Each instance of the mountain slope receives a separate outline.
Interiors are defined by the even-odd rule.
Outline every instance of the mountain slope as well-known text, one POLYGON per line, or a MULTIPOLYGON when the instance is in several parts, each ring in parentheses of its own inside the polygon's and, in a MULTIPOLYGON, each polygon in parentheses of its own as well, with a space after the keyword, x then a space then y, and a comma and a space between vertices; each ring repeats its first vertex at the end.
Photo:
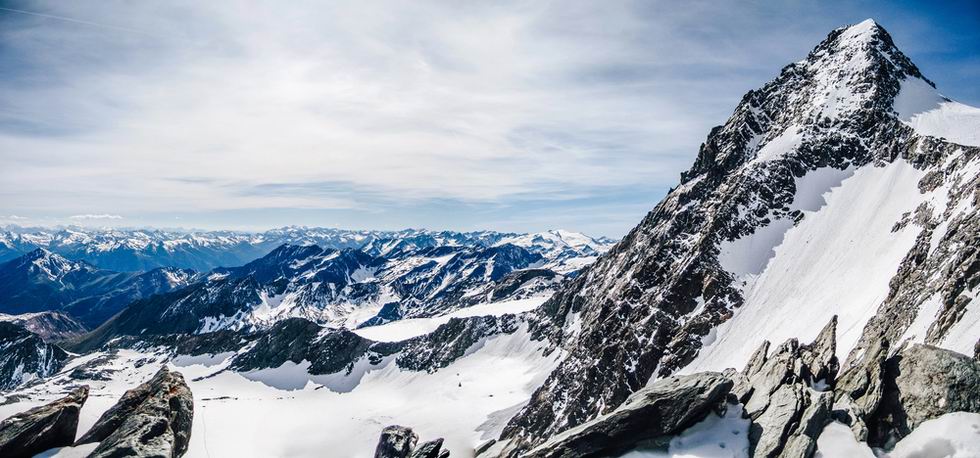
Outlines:
POLYGON ((79 335, 87 331, 85 327, 69 316, 60 312, 47 311, 17 315, 0 314, 0 322, 7 322, 18 325, 39 336, 46 341, 55 341, 79 335))
POLYGON ((297 317, 334 328, 353 328, 401 319, 436 316, 480 303, 547 295, 564 277, 549 270, 535 267, 545 261, 542 256, 510 243, 486 247, 445 246, 414 248, 403 247, 398 251, 388 251, 390 258, 372 255, 357 249, 338 250, 311 245, 302 246, 284 245, 265 256, 240 267, 215 270, 203 281, 180 290, 143 299, 132 304, 84 339, 76 349, 92 349, 117 336, 212 332, 222 330, 251 330, 266 329, 285 319, 297 317))
POLYGON ((96 327, 134 300, 185 286, 197 280, 197 275, 193 271, 170 268, 163 268, 141 273, 115 272, 99 269, 84 262, 72 261, 41 248, 0 265, 0 313, 17 314, 50 311, 62 311, 89 327, 96 327))
MULTIPOLYGON (((786 335, 811 340, 832 315, 840 315, 840 357, 857 356, 878 328, 899 336, 915 321, 930 332, 928 339, 961 350, 978 337, 976 289, 977 279, 977 181, 980 149, 931 137, 896 111, 895 100, 909 87, 932 86, 879 25, 870 20, 833 32, 802 61, 789 65, 770 83, 745 95, 727 122, 711 131, 691 169, 682 174, 681 181, 631 233, 542 307, 543 331, 570 353, 503 432, 515 451, 614 408, 652 378, 666 376, 686 367, 688 371, 741 367, 762 340, 781 341, 786 335)), ((971 132, 968 124, 947 131, 971 132)))
POLYGON ((15 324, 7 322, 0 322, 0 391, 7 391, 29 382, 43 379, 56 373, 63 367, 69 356, 65 351, 58 347, 44 342, 39 336, 15 324))

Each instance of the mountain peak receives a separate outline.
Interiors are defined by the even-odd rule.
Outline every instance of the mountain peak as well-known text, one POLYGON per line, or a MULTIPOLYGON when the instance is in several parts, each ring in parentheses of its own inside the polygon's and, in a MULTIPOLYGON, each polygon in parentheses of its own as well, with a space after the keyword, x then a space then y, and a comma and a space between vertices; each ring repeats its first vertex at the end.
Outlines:
POLYGON ((851 43, 861 43, 873 41, 883 33, 888 33, 877 22, 870 18, 859 23, 839 28, 841 35, 842 42, 851 43))

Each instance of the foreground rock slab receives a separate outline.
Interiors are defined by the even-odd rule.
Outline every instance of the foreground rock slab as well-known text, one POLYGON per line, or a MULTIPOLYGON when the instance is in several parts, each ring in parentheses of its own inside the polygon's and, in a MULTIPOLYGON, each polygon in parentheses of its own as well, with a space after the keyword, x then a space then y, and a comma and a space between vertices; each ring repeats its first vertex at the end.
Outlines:
POLYGON ((88 386, 80 386, 72 391, 65 397, 50 403, 13 416, 0 423, 0 456, 10 458, 29 457, 53 448, 71 445, 76 434, 80 411, 88 397, 89 390, 88 386))
POLYGON ((734 383, 730 379, 718 373, 705 372, 691 375, 670 377, 656 382, 634 393, 621 407, 610 413, 560 434, 522 456, 538 458, 575 458, 597 456, 614 456, 635 447, 640 443, 677 434, 702 419, 710 412, 724 402, 734 383))
POLYGON ((191 434, 193 415, 193 397, 180 372, 171 372, 164 366, 148 381, 126 392, 118 402, 101 416, 94 426, 77 441, 76 445, 94 442, 101 442, 90 456, 94 458, 127 456, 176 458, 182 456, 187 450, 191 434))

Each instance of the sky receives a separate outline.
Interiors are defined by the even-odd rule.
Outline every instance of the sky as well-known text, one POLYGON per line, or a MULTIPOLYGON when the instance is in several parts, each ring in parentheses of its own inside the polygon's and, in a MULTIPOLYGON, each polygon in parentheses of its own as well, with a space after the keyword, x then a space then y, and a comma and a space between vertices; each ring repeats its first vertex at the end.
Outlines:
POLYGON ((291 224, 364 229, 418 228, 468 230, 536 231, 560 228, 619 238, 637 224, 689 167, 709 129, 724 122, 744 93, 775 77, 784 65, 801 59, 834 28, 874 17, 946 97, 980 107, 980 2, 844 1, 626 1, 264 2, 179 0, 135 2, 124 0, 0 1, 0 225, 77 225, 259 230, 291 224))

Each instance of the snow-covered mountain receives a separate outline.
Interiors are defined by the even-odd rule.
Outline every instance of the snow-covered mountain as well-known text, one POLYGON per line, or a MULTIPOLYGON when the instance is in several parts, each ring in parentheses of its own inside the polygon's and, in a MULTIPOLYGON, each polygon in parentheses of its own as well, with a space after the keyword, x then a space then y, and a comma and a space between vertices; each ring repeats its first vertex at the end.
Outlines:
POLYGON ((0 320, 0 392, 9 390, 30 382, 48 377, 58 372, 69 358, 68 353, 56 346, 46 343, 37 335, 16 324, 0 320))
POLYGON ((509 424, 503 436, 514 444, 531 444, 616 408, 651 380, 675 373, 743 367, 763 341, 812 340, 835 315, 839 319, 836 353, 846 367, 857 363, 882 335, 892 343, 926 342, 971 355, 980 335, 980 302, 976 299, 980 276, 980 212, 976 211, 980 194, 980 111, 945 99, 896 46, 886 31, 871 20, 832 33, 803 60, 786 66, 775 80, 746 94, 726 123, 711 130, 692 168, 682 175, 680 184, 617 245, 541 308, 548 334, 569 354, 509 424))
POLYGON ((97 268, 85 262, 70 260, 42 248, 38 248, 22 256, 0 264, 0 313, 13 314, 52 311, 63 311, 87 327, 94 328, 136 299, 181 288, 195 282, 199 275, 187 269, 159 268, 146 272, 115 272, 97 268))
POLYGON ((548 296, 564 277, 553 271, 535 267, 546 262, 542 256, 510 243, 485 247, 439 246, 386 251, 389 257, 374 256, 362 250, 322 248, 315 245, 283 245, 267 255, 241 267, 216 269, 203 281, 174 292, 137 301, 86 338, 83 347, 87 349, 124 335, 198 334, 223 330, 266 330, 284 319, 299 317, 324 326, 350 329, 404 319, 434 316, 453 312, 477 304, 548 296))
MULTIPOLYGON (((371 456, 385 425, 411 426, 422 438, 442 437, 453 456, 508 457, 816 456, 875 456, 869 446, 891 448, 889 457, 976 456, 980 411, 980 211, 980 111, 943 98, 882 28, 871 20, 834 30, 802 60, 785 67, 775 79, 746 95, 725 124, 711 130, 695 162, 672 191, 620 242, 566 282, 548 284, 566 248, 582 254, 592 242, 562 232, 487 238, 477 247, 429 233, 366 241, 361 250, 289 244, 241 267, 214 270, 205 282, 139 301, 70 348, 88 353, 68 361, 63 369, 10 395, 15 400, 0 404, 0 418, 61 396, 62 387, 87 383, 96 397, 114 399, 164 366, 183 372, 196 406, 188 456, 359 456, 371 456), (458 304, 472 298, 476 306, 446 309, 442 299, 458 304), (535 296, 534 290, 557 287, 550 299, 535 296), (364 318, 374 326, 350 328, 364 318), (396 296, 399 307, 385 307, 396 296)), ((413 449, 416 440, 403 429, 404 449, 413 449)))
POLYGON ((39 336, 46 341, 56 341, 80 335, 87 331, 86 327, 65 313, 52 311, 28 313, 13 315, 0 313, 0 322, 8 322, 22 327, 26 330, 39 336))
POLYGON ((103 269, 115 271, 145 271, 160 267, 174 267, 205 271, 220 267, 240 266, 265 255, 283 244, 312 245, 336 249, 357 248, 376 256, 388 256, 398 251, 443 246, 487 247, 519 239, 539 237, 541 243, 515 243, 541 255, 546 250, 554 256, 545 256, 556 263, 555 267, 565 273, 583 265, 597 253, 606 252, 614 242, 605 238, 594 238, 569 231, 551 231, 539 234, 519 234, 488 231, 462 232, 407 229, 400 231, 366 231, 290 226, 259 233, 224 231, 190 232, 148 229, 125 229, 69 227, 57 229, 7 227, 0 234, 0 261, 12 259, 40 247, 74 260, 81 260, 103 269), (573 241, 559 252, 555 252, 555 241, 563 238, 573 241))

